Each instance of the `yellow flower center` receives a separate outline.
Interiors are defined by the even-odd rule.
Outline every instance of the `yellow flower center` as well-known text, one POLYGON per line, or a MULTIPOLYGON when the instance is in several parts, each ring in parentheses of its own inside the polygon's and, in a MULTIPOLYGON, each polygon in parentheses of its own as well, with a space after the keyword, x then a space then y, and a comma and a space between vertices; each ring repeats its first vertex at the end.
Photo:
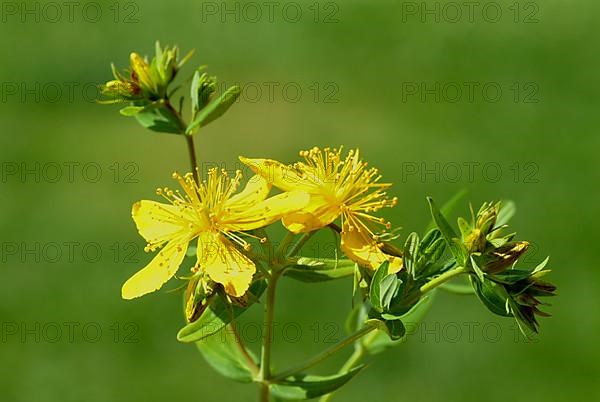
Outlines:
POLYGON ((191 172, 183 176, 177 173, 173 173, 173 178, 177 180, 184 192, 167 188, 157 189, 157 194, 162 196, 173 205, 182 208, 181 218, 196 235, 205 232, 221 233, 245 249, 249 249, 250 244, 233 231, 228 230, 220 223, 230 210, 226 203, 237 190, 243 177, 241 171, 236 171, 234 177, 230 178, 227 171, 213 168, 208 171, 208 178, 198 185, 191 172))
POLYGON ((317 146, 310 150, 299 153, 306 161, 297 163, 293 166, 305 181, 316 188, 316 192, 326 200, 329 208, 336 209, 342 217, 342 228, 350 230, 366 231, 375 238, 379 237, 374 232, 370 223, 384 225, 387 230, 392 226, 385 219, 372 215, 384 207, 393 207, 397 202, 397 198, 388 199, 386 190, 391 185, 387 183, 379 183, 381 176, 376 168, 369 168, 367 164, 360 159, 358 150, 350 150, 345 158, 341 157, 342 148, 338 149, 325 148, 321 151, 317 146))

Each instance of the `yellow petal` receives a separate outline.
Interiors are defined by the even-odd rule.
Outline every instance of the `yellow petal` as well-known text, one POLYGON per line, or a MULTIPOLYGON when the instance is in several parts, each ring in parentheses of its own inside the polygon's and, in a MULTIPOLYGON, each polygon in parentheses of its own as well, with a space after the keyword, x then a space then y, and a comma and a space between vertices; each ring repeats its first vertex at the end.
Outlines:
POLYGON ((363 230, 359 231, 357 229, 351 230, 345 227, 341 237, 341 248, 346 256, 360 265, 375 270, 386 261, 390 262, 388 273, 396 273, 402 269, 402 258, 386 254, 380 249, 375 240, 367 233, 363 230))
POLYGON ((307 204, 310 198, 308 194, 302 191, 292 191, 279 194, 251 206, 244 210, 229 211, 220 221, 221 225, 228 230, 233 231, 240 231, 251 230, 266 226, 280 219, 286 215, 304 208, 307 204))
POLYGON ((190 219, 193 219, 188 210, 182 207, 145 200, 134 203, 132 210, 132 216, 139 232, 148 243, 159 244, 168 241, 190 231, 189 226, 190 219))
POLYGON ((297 171, 291 167, 274 160, 268 159, 252 159, 243 157, 239 157, 240 161, 252 169, 257 174, 263 177, 274 186, 284 191, 301 190, 309 192, 315 187, 301 177, 297 171))
POLYGON ((254 175, 247 183, 244 190, 228 199, 225 203, 225 208, 228 208, 232 210, 243 210, 262 201, 267 197, 270 190, 270 186, 266 179, 259 175, 254 175))
POLYGON ((339 216, 340 212, 339 207, 328 202, 323 196, 312 194, 309 201, 305 207, 300 211, 288 214, 282 218, 282 222, 287 229, 293 233, 303 233, 316 230, 326 226, 331 223, 339 216))
POLYGON ((212 280, 223 285, 226 292, 232 296, 239 297, 245 294, 252 280, 253 275, 256 270, 255 264, 237 249, 222 235, 218 233, 207 232, 203 232, 200 236, 198 243, 198 262, 201 268, 205 270, 212 280))
POLYGON ((125 299, 132 299, 160 289, 164 283, 174 276, 184 257, 188 247, 189 237, 180 237, 167 243, 153 259, 149 264, 125 282, 122 288, 122 297, 125 299))

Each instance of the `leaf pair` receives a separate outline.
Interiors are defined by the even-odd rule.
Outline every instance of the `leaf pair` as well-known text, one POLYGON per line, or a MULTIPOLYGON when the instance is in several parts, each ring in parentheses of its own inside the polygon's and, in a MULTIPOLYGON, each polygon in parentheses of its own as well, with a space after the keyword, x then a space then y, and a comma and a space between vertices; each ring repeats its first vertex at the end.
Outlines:
POLYGON ((229 88, 222 94, 215 99, 213 99, 217 83, 216 77, 211 77, 199 70, 194 75, 192 82, 191 89, 192 109, 193 117, 192 121, 187 127, 185 131, 186 135, 192 135, 198 129, 207 125, 223 115, 235 102, 239 98, 241 91, 239 86, 233 86, 229 88))

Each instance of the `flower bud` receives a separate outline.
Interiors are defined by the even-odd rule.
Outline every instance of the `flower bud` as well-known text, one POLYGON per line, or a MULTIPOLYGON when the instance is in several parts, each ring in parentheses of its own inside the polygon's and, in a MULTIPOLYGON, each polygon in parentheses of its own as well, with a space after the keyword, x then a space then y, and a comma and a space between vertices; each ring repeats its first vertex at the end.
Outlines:
POLYGON ((512 312, 520 323, 524 324, 537 334, 539 325, 536 316, 546 317, 551 315, 540 310, 537 306, 545 304, 540 301, 537 297, 542 297, 555 296, 556 286, 548 282, 542 281, 539 278, 547 271, 543 271, 509 285, 505 285, 506 290, 510 296, 512 302, 511 307, 512 312))
POLYGON ((153 95, 157 95, 157 86, 151 76, 150 67, 146 61, 140 56, 137 53, 133 52, 130 56, 131 77, 133 82, 137 83, 144 91, 148 93, 153 95))
POLYGON ((482 265, 482 269, 484 272, 493 274, 501 272, 505 270, 515 263, 521 255, 528 251, 529 243, 525 241, 518 241, 520 242, 509 243, 494 249, 493 251, 483 256, 484 262, 482 265))
POLYGON ((107 103, 133 101, 146 101, 153 102, 165 98, 167 94, 167 89, 174 79, 178 70, 187 60, 191 54, 185 57, 184 60, 179 61, 179 51, 177 47, 167 48, 162 49, 159 43, 156 44, 156 54, 150 62, 145 58, 133 51, 130 55, 130 62, 129 71, 126 77, 121 74, 113 67, 113 73, 115 80, 110 81, 100 87, 103 95, 113 98, 107 100, 107 103))
POLYGON ((201 275, 196 275, 189 280, 185 293, 184 300, 184 311, 187 323, 195 321, 202 315, 208 304, 208 299, 214 292, 212 288, 201 275))
POLYGON ((483 252, 485 250, 487 241, 487 236, 493 231, 499 211, 499 203, 494 204, 488 203, 484 203, 474 218, 474 222, 470 231, 463 233, 463 241, 469 253, 483 252))

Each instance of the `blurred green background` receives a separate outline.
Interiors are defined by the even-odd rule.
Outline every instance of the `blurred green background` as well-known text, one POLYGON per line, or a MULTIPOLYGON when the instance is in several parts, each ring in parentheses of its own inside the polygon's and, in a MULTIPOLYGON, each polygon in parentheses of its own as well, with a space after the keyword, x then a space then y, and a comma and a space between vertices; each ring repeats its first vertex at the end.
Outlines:
MULTIPOLYGON (((62 2, 2 2, 0 53, 1 100, 0 263, 0 398, 4 401, 222 401, 255 400, 256 387, 231 382, 211 370, 192 346, 178 343, 174 337, 182 322, 180 294, 160 292, 129 303, 120 299, 120 285, 149 260, 129 215, 132 202, 153 196, 156 186, 171 185, 170 172, 188 168, 185 142, 177 136, 148 132, 110 106, 94 104, 94 86, 110 78, 109 62, 126 67, 130 50, 151 54, 155 40, 197 50, 191 64, 204 64, 226 84, 241 83, 245 89, 241 99, 225 117, 198 133, 198 149, 201 161, 233 168, 238 155, 265 156, 292 162, 299 150, 318 145, 358 147, 371 164, 379 167, 400 201, 390 217, 407 234, 428 224, 427 194, 442 202, 464 187, 475 205, 490 199, 512 198, 519 208, 512 228, 534 245, 524 261, 530 266, 551 254, 552 280, 559 285, 559 296, 551 300, 553 318, 542 320, 541 335, 532 343, 515 336, 514 322, 491 315, 475 298, 441 294, 422 327, 407 343, 372 359, 370 367, 343 389, 334 401, 566 401, 599 398, 600 350, 597 345, 600 272, 594 259, 598 242, 599 161, 599 5, 597 1, 476 2, 471 13, 466 3, 379 1, 253 3, 177 1, 79 2, 72 11, 62 2)), ((280 367, 292 365, 343 336, 342 322, 350 306, 351 281, 310 286, 285 280, 278 294, 275 364, 280 367), (294 323, 286 338, 281 329, 285 323, 294 323)), ((251 311, 242 321, 248 338, 255 338, 261 311, 251 311)), ((328 236, 309 246, 307 253, 327 254, 328 236)), ((342 361, 335 359, 321 368, 322 373, 334 371, 342 361)), ((182 78, 194 71, 189 64, 182 78)))

